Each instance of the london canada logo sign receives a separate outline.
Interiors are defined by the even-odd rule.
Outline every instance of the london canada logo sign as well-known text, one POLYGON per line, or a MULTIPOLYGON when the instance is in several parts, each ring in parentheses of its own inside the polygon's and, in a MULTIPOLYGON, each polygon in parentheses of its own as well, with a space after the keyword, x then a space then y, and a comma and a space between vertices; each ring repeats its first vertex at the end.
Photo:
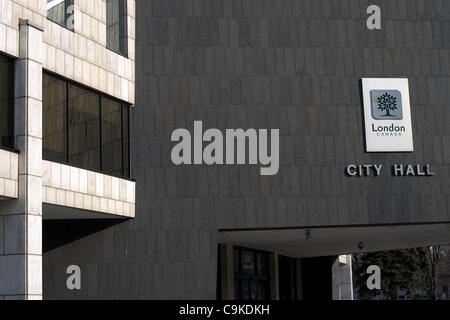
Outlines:
MULTIPOLYGON (((403 120, 403 110, 401 93, 397 90, 373 90, 370 92, 371 96, 371 102, 372 118, 376 120, 403 120)), ((392 124, 387 126, 377 125, 372 122, 372 131, 377 133, 380 136, 400 136, 407 131, 404 125, 396 125, 393 121, 392 124)))
POLYGON ((363 90, 364 112, 366 140, 366 152, 414 152, 411 117, 408 79, 398 79, 366 78, 362 80, 363 90))
MULTIPOLYGON (((412 129, 408 79, 376 78, 364 78, 362 81, 364 112, 366 147, 366 152, 414 152, 412 129)), ((429 164, 424 165, 416 164, 394 164, 390 169, 392 176, 435 176, 429 164)), ((359 177, 378 176, 382 175, 383 164, 366 164, 362 165, 354 164, 350 164, 345 169, 345 174, 350 177, 359 177)))
POLYGON ((372 90, 371 95, 372 115, 374 119, 379 120, 384 120, 388 119, 395 120, 403 120, 403 112, 401 94, 398 90, 372 90))

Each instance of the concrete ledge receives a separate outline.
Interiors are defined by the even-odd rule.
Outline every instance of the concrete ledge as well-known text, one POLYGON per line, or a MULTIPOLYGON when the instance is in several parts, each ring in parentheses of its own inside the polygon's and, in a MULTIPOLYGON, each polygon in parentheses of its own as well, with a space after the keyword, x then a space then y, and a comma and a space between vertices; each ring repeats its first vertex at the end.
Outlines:
POLYGON ((38 30, 43 32, 44 30, 43 26, 40 25, 28 19, 25 19, 19 18, 19 25, 27 25, 33 27, 38 30))
POLYGON ((135 182, 106 175, 82 169, 48 161, 43 161, 43 203, 64 207, 79 209, 85 211, 90 211, 128 218, 135 218, 135 182))
POLYGON ((0 198, 7 199, 18 199, 18 155, 19 154, 0 149, 0 198))

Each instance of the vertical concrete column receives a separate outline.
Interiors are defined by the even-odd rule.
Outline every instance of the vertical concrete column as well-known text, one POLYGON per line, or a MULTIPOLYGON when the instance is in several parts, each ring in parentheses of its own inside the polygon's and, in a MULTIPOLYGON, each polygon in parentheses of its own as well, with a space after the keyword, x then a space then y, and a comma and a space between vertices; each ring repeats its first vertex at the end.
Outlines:
POLYGON ((273 252, 269 254, 269 270, 270 292, 270 299, 273 300, 279 300, 279 280, 278 259, 278 253, 274 252, 273 252))
POLYGON ((341 264, 340 269, 340 299, 343 300, 353 300, 353 291, 352 268, 352 257, 353 256, 349 255, 348 255, 342 257, 345 257, 346 263, 345 264, 341 264))
POLYGON ((20 20, 19 58, 15 64, 15 124, 15 148, 20 151, 19 160, 19 200, 8 200, 1 208, 4 224, 4 254, 0 259, 0 296, 6 299, 42 299, 42 64, 41 60, 42 44, 42 33, 43 29, 27 20, 20 20))
POLYGON ((220 278, 221 284, 221 294, 222 300, 234 300, 235 298, 234 294, 235 290, 234 285, 234 273, 233 250, 233 244, 222 244, 219 246, 220 254, 220 258, 221 264, 220 268, 221 280, 220 278))
POLYGON ((333 257, 332 260, 331 268, 332 278, 332 289, 331 287, 332 293, 332 299, 335 300, 340 300, 340 265, 341 261, 340 257, 333 257))
POLYGON ((301 259, 296 259, 295 262, 295 270, 296 286, 296 290, 297 300, 303 300, 303 281, 302 276, 303 278, 302 268, 302 264, 301 259))
POLYGON ((333 300, 353 300, 353 292, 352 269, 352 255, 341 255, 336 258, 334 262, 332 267, 333 279, 333 300))

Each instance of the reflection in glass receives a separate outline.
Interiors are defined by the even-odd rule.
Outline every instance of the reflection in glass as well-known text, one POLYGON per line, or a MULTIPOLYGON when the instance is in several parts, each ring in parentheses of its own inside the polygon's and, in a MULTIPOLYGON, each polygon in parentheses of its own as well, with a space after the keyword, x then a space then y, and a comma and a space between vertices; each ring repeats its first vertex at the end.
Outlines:
POLYGON ((130 106, 112 98, 108 98, 98 93, 55 76, 48 73, 43 73, 43 156, 45 160, 63 163, 89 170, 100 172, 113 176, 130 178, 130 128, 129 124, 130 118, 130 106))
POLYGON ((248 300, 250 299, 249 290, 249 282, 246 280, 242 280, 241 283, 241 300, 248 300))
POLYGON ((68 112, 69 124, 68 128, 69 136, 69 163, 74 166, 95 171, 100 171, 101 167, 100 158, 100 130, 99 107, 99 96, 96 94, 75 85, 69 84, 69 105, 68 112))
POLYGON ((235 287, 235 296, 237 300, 263 300, 268 299, 269 291, 268 253, 256 250, 234 247, 233 251, 235 287))
POLYGON ((125 177, 129 177, 131 173, 130 172, 130 125, 129 127, 130 121, 130 108, 126 105, 122 105, 122 118, 123 146, 123 153, 122 151, 123 157, 123 176, 125 177))
POLYGON ((242 267, 242 272, 247 273, 255 273, 254 257, 254 253, 250 251, 244 250, 241 252, 242 258, 242 264, 241 269, 242 267))
POLYGON ((60 162, 67 162, 66 130, 67 126, 66 121, 66 82, 47 74, 43 74, 43 156, 44 159, 60 162))
POLYGON ((58 24, 68 28, 72 30, 73 28, 73 19, 69 19, 73 14, 73 0, 47 0, 47 18, 52 21, 58 24))
POLYGON ((121 130, 122 116, 122 108, 121 104, 112 100, 106 98, 102 98, 101 108, 102 110, 102 168, 104 173, 111 175, 118 176, 122 175, 123 166, 122 165, 122 134, 121 130))
POLYGON ((12 148, 12 129, 13 125, 12 112, 12 93, 13 89, 12 78, 12 68, 10 59, 1 55, 0 56, 0 139, 0 146, 8 148, 12 148))
POLYGON ((107 39, 107 46, 109 49, 122 54, 127 54, 127 31, 126 18, 127 20, 126 11, 126 0, 106 0, 106 17, 107 39))

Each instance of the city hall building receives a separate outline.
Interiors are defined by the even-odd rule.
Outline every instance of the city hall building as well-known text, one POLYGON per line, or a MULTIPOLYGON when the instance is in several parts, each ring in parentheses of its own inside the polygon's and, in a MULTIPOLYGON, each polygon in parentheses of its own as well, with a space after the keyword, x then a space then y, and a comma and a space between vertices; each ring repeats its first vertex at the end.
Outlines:
POLYGON ((353 299, 351 253, 450 244, 450 2, 443 0, 121 0, 0 0, 0 299, 178 299, 271 300, 353 299))

